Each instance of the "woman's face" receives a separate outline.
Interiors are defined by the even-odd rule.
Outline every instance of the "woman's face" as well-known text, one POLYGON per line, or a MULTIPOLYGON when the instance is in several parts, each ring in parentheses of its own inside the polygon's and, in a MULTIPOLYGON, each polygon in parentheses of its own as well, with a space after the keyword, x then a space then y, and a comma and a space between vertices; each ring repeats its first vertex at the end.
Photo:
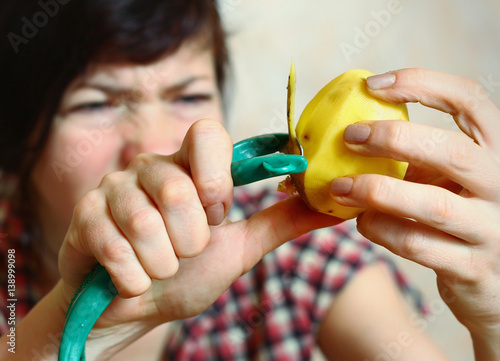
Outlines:
POLYGON ((165 155, 177 152, 187 131, 194 122, 202 118, 210 118, 223 122, 221 101, 217 84, 212 53, 207 48, 195 43, 186 43, 175 53, 150 65, 140 66, 130 64, 97 66, 81 78, 74 81, 65 93, 53 124, 52 132, 47 145, 33 172, 32 179, 37 201, 38 213, 50 214, 51 222, 65 228, 69 226, 74 206, 80 197, 90 190, 96 188, 107 173, 124 169, 137 153, 152 152, 165 155))

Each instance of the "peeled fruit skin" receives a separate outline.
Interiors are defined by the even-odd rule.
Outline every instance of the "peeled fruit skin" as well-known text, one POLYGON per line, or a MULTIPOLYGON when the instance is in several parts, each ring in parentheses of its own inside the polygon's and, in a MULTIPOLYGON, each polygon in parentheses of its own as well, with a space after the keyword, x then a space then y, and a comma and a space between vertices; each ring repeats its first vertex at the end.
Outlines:
POLYGON ((406 171, 408 164, 390 159, 360 156, 349 150, 344 144, 343 135, 345 129, 348 125, 367 120, 389 120, 394 119, 409 120, 406 104, 392 104, 381 101, 373 97, 365 89, 365 79, 373 74, 365 70, 351 70, 337 77, 319 91, 306 107, 300 117, 295 130, 298 139, 303 149, 303 154, 308 161, 308 166, 305 172, 291 176, 296 189, 306 203, 314 210, 340 218, 349 219, 356 217, 363 209, 343 206, 335 202, 330 192, 330 183, 334 178, 358 174, 377 174, 386 175, 402 179, 406 171))

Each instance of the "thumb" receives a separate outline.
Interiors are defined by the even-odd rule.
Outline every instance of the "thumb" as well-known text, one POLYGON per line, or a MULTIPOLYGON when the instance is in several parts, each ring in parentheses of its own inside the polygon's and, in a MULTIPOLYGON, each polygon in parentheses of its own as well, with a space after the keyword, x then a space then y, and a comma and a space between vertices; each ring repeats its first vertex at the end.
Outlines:
POLYGON ((308 207, 298 196, 293 196, 277 203, 272 206, 261 211, 249 218, 246 225, 248 237, 245 240, 245 251, 247 254, 244 267, 245 273, 266 254, 275 249, 284 243, 313 230, 332 226, 342 222, 345 220, 317 212, 308 207))

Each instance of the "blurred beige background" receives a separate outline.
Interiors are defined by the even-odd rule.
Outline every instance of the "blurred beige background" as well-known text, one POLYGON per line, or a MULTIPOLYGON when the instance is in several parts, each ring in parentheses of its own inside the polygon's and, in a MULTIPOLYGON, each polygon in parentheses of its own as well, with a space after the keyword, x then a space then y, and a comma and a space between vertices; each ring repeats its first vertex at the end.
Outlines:
MULTIPOLYGON (((229 90, 231 102, 228 109, 230 133, 235 141, 254 135, 272 132, 286 132, 285 108, 286 102, 286 84, 291 58, 295 61, 297 72, 297 117, 310 99, 329 81, 346 70, 360 67, 376 73, 407 67, 423 67, 468 77, 481 83, 493 101, 500 106, 500 0, 471 1, 463 0, 372 0, 219 0, 219 5, 228 31, 233 70, 233 83, 229 90)), ((426 320, 425 329, 453 360, 462 361, 474 360, 468 332, 453 317, 437 294, 434 272, 394 256, 396 260, 405 270, 409 278, 423 290, 434 315, 426 320)), ((451 117, 418 105, 410 105, 410 117, 413 122, 431 124, 438 127, 456 129, 451 117)), ((276 181, 255 186, 276 186, 276 181)))

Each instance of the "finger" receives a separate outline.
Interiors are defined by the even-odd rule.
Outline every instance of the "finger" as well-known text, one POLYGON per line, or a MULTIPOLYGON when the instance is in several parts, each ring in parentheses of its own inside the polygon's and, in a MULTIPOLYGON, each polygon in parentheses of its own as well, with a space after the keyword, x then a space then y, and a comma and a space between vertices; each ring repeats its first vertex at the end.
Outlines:
MULTIPOLYGON (((138 185, 136 172, 126 172, 112 173, 105 176, 101 184, 106 193, 107 202, 112 219, 130 244, 145 271, 152 279, 165 279, 175 274, 178 268, 178 261, 168 235, 162 216, 148 196, 138 185)), ((133 164, 140 161, 134 159, 133 164)))
POLYGON ((464 188, 459 184, 455 182, 444 176, 435 170, 424 166, 418 166, 410 163, 408 167, 405 175, 404 180, 416 183, 434 185, 446 189, 452 193, 459 194, 464 188))
POLYGON ((464 132, 482 146, 491 149, 498 157, 500 153, 500 112, 488 97, 481 85, 472 80, 457 76, 424 69, 403 69, 367 78, 367 90, 373 95, 385 101, 398 103, 405 102, 418 102, 426 106, 443 111, 452 115, 460 128, 464 132))
POLYGON ((167 160, 171 157, 157 156, 151 158, 154 163, 155 171, 139 171, 138 176, 140 185, 151 198, 161 214, 176 255, 183 258, 188 258, 196 256, 204 250, 210 238, 210 230, 207 221, 207 216, 201 203, 196 189, 190 176, 186 170, 167 160))
POLYGON ((151 285, 151 279, 144 270, 132 247, 113 222, 111 216, 105 196, 99 191, 90 191, 76 205, 74 212, 73 220, 60 252, 59 261, 59 267, 62 277, 73 287, 77 288, 96 264, 96 260, 106 268, 112 280, 120 295, 125 298, 137 296, 145 292, 151 285))
POLYGON ((387 157, 417 165, 424 165, 437 171, 477 195, 488 198, 492 197, 497 198, 499 194, 498 176, 500 172, 496 163, 491 157, 488 152, 470 140, 467 136, 455 131, 439 129, 428 126, 396 120, 383 120, 379 121, 368 121, 346 127, 344 138, 349 149, 361 155, 379 157, 387 157), (364 138, 360 138, 360 134, 364 134, 364 138))
MULTIPOLYGON (((405 174, 404 179, 408 181, 417 183, 426 184, 431 184, 435 185, 437 184, 446 183, 441 179, 446 178, 449 182, 453 182, 451 181, 436 170, 424 165, 418 165, 410 163, 405 174)), ((460 190, 464 187, 460 186, 460 190)))
POLYGON ((465 198, 435 186, 412 183, 381 175, 368 174, 334 179, 332 183, 332 192, 335 201, 342 205, 356 207, 373 209, 400 217, 412 218, 426 225, 474 243, 481 243, 485 231, 476 220, 480 218, 483 212, 473 199, 465 198))
POLYGON ((418 263, 434 270, 441 276, 453 276, 454 280, 458 276, 465 278, 470 275, 471 257, 471 249, 466 243, 450 235, 417 222, 372 210, 370 210, 359 216, 357 220, 357 228, 362 235, 374 242, 386 248, 395 254, 418 263))
POLYGON ((246 272, 266 254, 288 241, 313 230, 335 225, 344 221, 344 220, 314 211, 310 208, 297 196, 280 201, 276 204, 257 213, 248 219, 245 235, 245 250, 244 267, 246 272))
POLYGON ((230 166, 232 158, 232 143, 231 139, 220 123, 210 120, 200 120, 194 124, 189 130, 179 151, 174 156, 175 162, 190 172, 197 190, 199 198, 206 212, 208 221, 210 225, 215 225, 220 224, 228 212, 232 202, 233 183, 231 177, 230 166))

